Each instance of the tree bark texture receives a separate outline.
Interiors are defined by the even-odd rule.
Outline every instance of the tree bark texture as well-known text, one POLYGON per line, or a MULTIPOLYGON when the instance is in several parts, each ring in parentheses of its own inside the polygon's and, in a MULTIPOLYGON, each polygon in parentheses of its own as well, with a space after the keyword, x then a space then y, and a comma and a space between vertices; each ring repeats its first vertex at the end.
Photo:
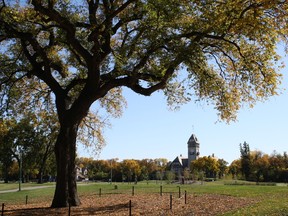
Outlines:
POLYGON ((62 124, 55 146, 55 151, 57 167, 57 173, 56 186, 54 196, 51 207, 55 208, 62 207, 66 207, 70 205, 72 206, 76 206, 80 205, 80 201, 77 193, 76 176, 75 157, 76 159, 76 140, 78 128, 78 124, 75 124, 71 126, 63 126, 62 124))

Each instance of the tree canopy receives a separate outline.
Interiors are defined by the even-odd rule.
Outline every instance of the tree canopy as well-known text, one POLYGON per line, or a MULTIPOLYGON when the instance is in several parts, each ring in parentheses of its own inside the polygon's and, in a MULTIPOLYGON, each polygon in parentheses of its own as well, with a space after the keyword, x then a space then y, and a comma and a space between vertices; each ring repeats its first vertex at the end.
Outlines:
POLYGON ((122 87, 126 87, 139 94, 148 96, 159 89, 164 91, 169 105, 177 106, 188 101, 206 100, 213 103, 221 119, 233 120, 244 102, 252 106, 258 100, 277 94, 277 87, 281 80, 281 75, 278 71, 279 57, 276 52, 276 46, 280 41, 287 42, 287 0, 218 0, 167 1, 161 0, 90 0, 82 1, 53 0, 9 1, 1 0, 0 5, 0 82, 1 86, 0 97, 0 109, 2 115, 9 115, 17 104, 17 111, 28 107, 33 110, 40 107, 57 112, 60 125, 59 135, 55 145, 58 177, 55 195, 52 207, 68 206, 68 196, 73 206, 80 203, 77 197, 76 184, 72 179, 75 174, 75 158, 76 140, 79 128, 85 128, 89 137, 98 137, 97 142, 102 142, 101 129, 103 121, 96 110, 92 116, 90 108, 95 101, 112 116, 119 116, 125 103, 122 93, 122 87), (95 125, 86 124, 87 114, 95 125))
MULTIPOLYGON (((1 25, 0 29, 1 51, 1 86, 2 106, 11 104, 12 100, 19 101, 16 93, 25 86, 30 94, 26 99, 46 99, 50 92, 63 99, 64 107, 72 113, 78 110, 77 104, 82 102, 83 98, 89 98, 89 106, 96 100, 110 94, 99 101, 110 111, 114 110, 121 101, 121 91, 118 87, 125 86, 140 94, 149 95, 156 90, 165 89, 169 103, 180 103, 189 99, 212 99, 220 113, 220 118, 232 119, 243 101, 253 104, 257 99, 274 95, 281 78, 275 69, 279 58, 276 52, 276 46, 279 40, 286 39, 287 1, 211 1, 165 1, 161 0, 153 1, 120 0, 114 1, 43 1, 35 0, 23 5, 3 0, 1 6, 1 25)), ((25 95, 21 95, 23 100, 25 95)))

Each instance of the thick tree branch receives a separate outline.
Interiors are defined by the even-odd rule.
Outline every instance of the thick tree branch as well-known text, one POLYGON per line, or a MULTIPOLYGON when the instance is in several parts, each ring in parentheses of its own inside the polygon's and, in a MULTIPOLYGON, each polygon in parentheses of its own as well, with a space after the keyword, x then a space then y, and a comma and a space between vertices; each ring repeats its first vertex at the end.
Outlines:
POLYGON ((95 2, 91 0, 87 0, 89 13, 89 21, 92 26, 96 26, 98 24, 96 16, 97 8, 98 10, 99 0, 96 0, 95 2))
POLYGON ((75 86, 79 85, 84 84, 86 83, 86 79, 82 79, 77 78, 73 79, 67 86, 66 85, 65 92, 68 94, 70 90, 74 88, 75 86))
POLYGON ((31 72, 31 74, 35 75, 46 83, 56 95, 60 95, 63 94, 63 90, 56 80, 53 77, 50 72, 50 70, 48 73, 48 69, 44 70, 42 68, 42 63, 37 62, 36 57, 37 59, 37 57, 30 54, 27 48, 26 43, 24 39, 22 39, 21 42, 24 53, 26 57, 29 61, 31 64, 33 68, 31 72))
POLYGON ((43 6, 39 0, 32 0, 32 4, 34 5, 35 9, 36 10, 45 15, 58 24, 66 31, 66 38, 70 45, 84 58, 87 63, 91 60, 91 56, 90 54, 81 44, 76 38, 76 31, 75 27, 68 19, 68 18, 61 16, 61 14, 54 9, 50 8, 48 8, 48 9, 43 6))
POLYGON ((173 62, 172 60, 169 66, 168 66, 164 75, 158 77, 153 74, 143 73, 134 74, 134 75, 121 78, 117 78, 104 83, 103 84, 99 90, 99 92, 103 92, 101 93, 107 92, 113 88, 121 86, 125 86, 129 88, 135 92, 141 94, 145 96, 149 96, 154 92, 161 89, 165 88, 167 82, 171 77, 175 71, 178 66, 182 61, 181 55, 179 55, 173 62), (142 87, 139 83, 140 80, 154 80, 155 85, 150 82, 151 86, 149 87, 142 87))

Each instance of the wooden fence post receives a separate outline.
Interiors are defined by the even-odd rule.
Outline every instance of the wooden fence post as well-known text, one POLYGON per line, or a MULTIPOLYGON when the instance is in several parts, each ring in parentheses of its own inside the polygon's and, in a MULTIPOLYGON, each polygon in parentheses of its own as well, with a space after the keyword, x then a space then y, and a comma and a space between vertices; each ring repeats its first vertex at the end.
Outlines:
POLYGON ((130 199, 129 204, 129 216, 132 216, 132 203, 130 199))
POLYGON ((160 196, 162 196, 162 184, 160 187, 160 196))
POLYGON ((2 207, 1 216, 4 216, 4 209, 5 205, 6 204, 2 203, 2 207))
POLYGON ((134 196, 134 186, 132 186, 132 196, 134 196))
POLYGON ((170 210, 172 210, 172 194, 170 194, 170 210))
POLYGON ((26 195, 26 202, 25 202, 27 206, 28 202, 28 195, 26 195))
POLYGON ((71 205, 69 200, 69 202, 68 215, 69 216, 71 215, 71 205))
POLYGON ((178 190, 179 198, 181 197, 181 188, 182 187, 178 186, 178 190))
POLYGON ((101 197, 101 187, 99 190, 99 197, 101 197))
POLYGON ((185 189, 185 204, 187 204, 187 191, 185 189))

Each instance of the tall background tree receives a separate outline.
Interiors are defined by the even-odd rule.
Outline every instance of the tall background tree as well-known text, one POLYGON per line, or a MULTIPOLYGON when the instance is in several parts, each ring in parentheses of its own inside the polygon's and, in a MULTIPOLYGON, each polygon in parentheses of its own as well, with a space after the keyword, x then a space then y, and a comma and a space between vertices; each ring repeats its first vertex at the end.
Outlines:
POLYGON ((241 170, 242 174, 245 178, 245 180, 249 180, 249 177, 251 173, 251 166, 252 164, 251 159, 252 159, 251 157, 249 144, 245 141, 244 140, 243 146, 241 143, 240 145, 241 165, 241 170))
POLYGON ((11 130, 11 127, 14 127, 14 122, 9 121, 2 119, 0 119, 0 161, 2 165, 2 171, 5 183, 8 183, 9 178, 8 176, 9 168, 12 166, 13 162, 13 155, 11 149, 11 143, 7 143, 7 139, 6 141, 10 128, 11 130))
POLYGON ((102 107, 111 115, 118 117, 125 103, 121 93, 121 87, 126 87, 139 94, 147 96, 158 90, 163 90, 170 106, 178 105, 192 99, 212 101, 218 111, 221 119, 233 120, 244 101, 251 106, 257 101, 276 94, 281 75, 277 73, 278 57, 275 46, 281 40, 286 42, 287 28, 287 1, 253 0, 200 1, 152 0, 98 0, 76 1, 52 0, 12 1, 1 0, 0 5, 0 82, 1 86, 0 99, 2 115, 8 115, 13 105, 32 110, 45 100, 49 110, 57 111, 60 127, 55 147, 57 166, 57 182, 52 207, 60 207, 80 204, 75 179, 76 142, 79 130, 83 130, 89 136, 79 141, 94 141, 101 144, 104 140, 101 136, 103 121, 98 111, 102 107), (90 107, 97 100, 96 109, 92 115, 90 107))
MULTIPOLYGON (((23 179, 28 179, 37 175, 38 182, 42 183, 43 172, 47 171, 47 161, 53 160, 53 148, 56 140, 58 125, 54 114, 52 116, 45 112, 34 114, 25 111, 25 116, 17 118, 13 117, 10 118, 0 119, 0 126, 1 130, 0 141, 0 161, 3 165, 3 169, 5 176, 5 182, 9 182, 7 176, 9 167, 13 164, 13 159, 17 160, 20 167, 20 153, 23 167, 23 179)), ((49 169, 54 166, 50 166, 49 169)))
POLYGON ((232 179, 233 179, 237 180, 239 176, 239 175, 241 172, 241 163, 240 159, 236 159, 238 160, 233 160, 229 167, 229 171, 228 172, 232 175, 232 179))
POLYGON ((263 154, 261 151, 252 151, 250 156, 251 158, 251 171, 250 171, 252 175, 250 179, 251 179, 257 182, 262 181, 263 181, 266 176, 266 179, 268 175, 267 170, 268 172, 269 163, 269 159, 268 155, 263 154))
POLYGON ((130 159, 125 159, 121 164, 121 169, 123 172, 123 173, 127 178, 128 182, 134 181, 137 182, 138 176, 139 176, 141 172, 141 168, 139 164, 136 160, 130 159))

